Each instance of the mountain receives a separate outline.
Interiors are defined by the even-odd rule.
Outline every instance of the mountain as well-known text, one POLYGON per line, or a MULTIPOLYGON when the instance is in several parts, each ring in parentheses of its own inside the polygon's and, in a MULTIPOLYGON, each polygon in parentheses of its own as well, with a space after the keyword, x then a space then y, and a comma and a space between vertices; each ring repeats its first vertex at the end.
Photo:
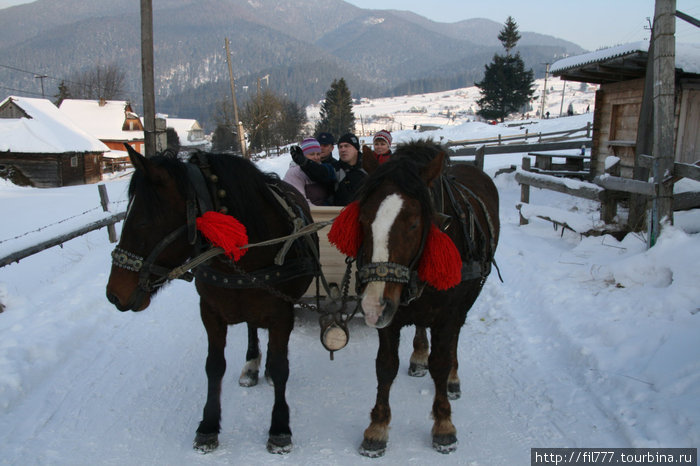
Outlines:
MULTIPOLYGON (((210 130, 216 103, 230 100, 229 77, 223 39, 230 39, 232 67, 236 78, 237 94, 242 105, 257 88, 260 77, 269 76, 262 84, 302 105, 321 100, 333 79, 344 77, 355 97, 373 97, 410 91, 425 92, 467 86, 482 77, 484 64, 503 49, 496 38, 503 25, 486 19, 472 19, 449 24, 435 22, 412 13, 402 11, 361 9, 341 0, 160 0, 153 4, 156 107, 160 113, 199 119, 210 130)), ((46 76, 41 80, 47 96, 54 96, 61 80, 100 64, 117 64, 126 74, 125 99, 131 100, 138 109, 141 98, 141 80, 140 7, 132 0, 38 0, 31 3, 3 9, 0 18, 0 80, 5 90, 35 95, 42 90, 37 75, 46 76)), ((575 44, 545 35, 522 31, 518 48, 527 66, 533 68, 537 77, 543 74, 542 63, 569 54, 581 53, 582 49, 575 44)))

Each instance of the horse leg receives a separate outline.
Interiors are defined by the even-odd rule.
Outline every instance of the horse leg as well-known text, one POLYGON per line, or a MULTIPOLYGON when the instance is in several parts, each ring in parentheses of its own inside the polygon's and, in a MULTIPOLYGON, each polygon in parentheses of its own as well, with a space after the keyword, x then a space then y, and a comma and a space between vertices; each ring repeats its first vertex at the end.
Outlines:
POLYGON ((426 328, 416 325, 415 330, 415 335, 413 341, 413 346, 414 350, 410 358, 410 363, 408 371, 408 375, 415 377, 422 377, 426 375, 428 371, 428 365, 429 347, 426 328))
POLYGON ((221 405, 220 400, 222 379, 226 370, 225 351, 227 331, 227 324, 202 302, 200 306, 202 319, 208 336, 208 354, 205 365, 208 382, 207 400, 203 410, 203 418, 197 429, 193 447, 204 453, 212 451, 218 447, 218 435, 220 431, 221 405))
POLYGON ((461 398, 461 383, 458 374, 458 369, 459 367, 457 350, 459 339, 459 333, 462 327, 458 327, 455 335, 452 341, 450 351, 451 367, 448 379, 447 388, 447 395, 450 400, 455 400, 461 398))
POLYGON ((458 442, 456 435, 456 429, 451 420, 451 408, 447 393, 447 383, 452 364, 451 358, 452 342, 455 338, 454 333, 454 322, 442 323, 439 327, 431 326, 431 351, 429 359, 429 370, 435 386, 435 395, 432 410, 434 422, 432 430, 433 448, 437 451, 443 453, 449 453, 456 450, 458 442))
POLYGON ((246 356, 246 363, 243 368, 239 378, 239 385, 243 387, 251 387, 257 385, 259 377, 259 371, 261 360, 261 353, 259 349, 259 343, 257 329, 249 323, 247 324, 248 338, 248 346, 246 356))
POLYGON ((290 452, 292 448, 292 434, 289 424, 289 409, 286 399, 286 386, 289 375, 288 346, 290 334, 293 328, 294 320, 291 304, 288 313, 284 317, 280 316, 269 330, 269 336, 266 366, 274 387, 274 401, 267 445, 267 449, 270 453, 283 454, 290 452))
POLYGON ((373 458, 383 456, 386 450, 388 439, 389 426, 391 418, 391 410, 389 402, 389 397, 391 386, 398 372, 399 362, 398 350, 401 328, 390 326, 378 330, 379 340, 379 346, 375 366, 378 385, 375 405, 371 412, 371 423, 364 432, 364 437, 359 451, 361 455, 373 458))

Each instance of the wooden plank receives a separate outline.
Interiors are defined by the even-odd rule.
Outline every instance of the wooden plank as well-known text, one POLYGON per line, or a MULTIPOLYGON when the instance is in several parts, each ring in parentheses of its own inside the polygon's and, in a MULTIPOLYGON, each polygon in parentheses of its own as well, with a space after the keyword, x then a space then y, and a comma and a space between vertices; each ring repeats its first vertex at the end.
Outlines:
MULTIPOLYGON (((330 225, 318 231, 320 255, 322 270, 328 283, 336 283, 339 287, 346 270, 345 256, 338 251, 328 240, 327 235, 330 229, 330 225)), ((342 207, 325 206, 311 206, 311 211, 314 222, 321 222, 334 219, 339 213, 342 207)), ((303 296, 315 296, 316 292, 316 285, 314 280, 303 296)), ((355 275, 354 270, 351 275, 349 293, 354 296, 355 290, 355 275)), ((321 296, 325 296, 325 290, 321 286, 320 290, 321 296)))
MULTIPOLYGON (((524 144, 512 144, 496 146, 485 146, 485 155, 498 154, 538 151, 549 151, 573 149, 579 149, 583 147, 587 148, 591 148, 591 140, 579 140, 577 141, 554 142, 546 143, 524 144)), ((467 147, 454 150, 455 155, 475 155, 476 151, 476 147, 467 147)))
POLYGON ((36 245, 16 252, 0 258, 0 267, 8 265, 14 262, 19 262, 20 260, 47 249, 64 243, 70 240, 90 232, 118 222, 125 218, 127 212, 122 212, 92 223, 71 232, 42 242, 36 245))
POLYGON ((571 195, 587 199, 601 201, 604 196, 604 190, 598 186, 587 182, 568 180, 564 178, 559 178, 554 176, 518 171, 515 176, 516 181, 521 184, 525 184, 542 189, 546 189, 571 195))
POLYGON ((617 191, 653 196, 656 192, 654 184, 646 182, 625 178, 617 177, 609 175, 598 175, 593 179, 593 183, 606 189, 617 191))
POLYGON ((700 208, 700 192, 684 192, 682 193, 674 194, 673 199, 673 207, 674 211, 679 211, 700 208))

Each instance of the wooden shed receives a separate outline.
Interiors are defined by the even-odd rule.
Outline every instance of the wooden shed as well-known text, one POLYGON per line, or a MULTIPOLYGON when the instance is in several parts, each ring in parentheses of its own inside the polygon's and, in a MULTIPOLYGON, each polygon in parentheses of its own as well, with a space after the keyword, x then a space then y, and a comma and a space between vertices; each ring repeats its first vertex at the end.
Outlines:
POLYGON ((68 119, 48 100, 10 96, 0 104, 0 170, 10 173, 35 187, 56 187, 98 182, 102 176, 101 166, 103 154, 110 149, 98 140, 84 132, 68 119))
MULTIPOLYGON (((596 94, 591 155, 591 170, 593 175, 604 174, 608 155, 619 157, 619 175, 626 178, 633 178, 638 127, 645 82, 649 42, 641 41, 556 61, 551 68, 552 74, 565 80, 601 84, 596 94)), ((680 44, 676 44, 675 114, 675 162, 692 163, 700 160, 700 76, 700 44, 680 44)))

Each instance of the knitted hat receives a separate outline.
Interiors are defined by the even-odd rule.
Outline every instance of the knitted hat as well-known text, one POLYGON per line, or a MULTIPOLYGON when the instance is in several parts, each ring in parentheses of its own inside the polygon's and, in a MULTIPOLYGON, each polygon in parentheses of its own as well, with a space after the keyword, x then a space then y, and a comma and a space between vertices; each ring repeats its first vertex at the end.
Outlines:
POLYGON ((333 145, 336 143, 332 134, 327 132, 321 132, 317 137, 318 142, 322 145, 333 145))
POLYGON ((320 143, 314 138, 307 138, 302 141, 301 145, 300 145, 304 155, 308 155, 310 153, 317 152, 321 152, 320 143))
POLYGON ((378 139, 382 139, 388 143, 389 147, 392 143, 392 137, 390 132, 385 130, 379 130, 374 136, 373 141, 375 141, 378 139))
POLYGON ((338 141, 338 146, 342 143, 346 143, 350 144, 356 148, 359 153, 360 151, 360 145, 357 136, 351 133, 347 133, 340 137, 338 141))

